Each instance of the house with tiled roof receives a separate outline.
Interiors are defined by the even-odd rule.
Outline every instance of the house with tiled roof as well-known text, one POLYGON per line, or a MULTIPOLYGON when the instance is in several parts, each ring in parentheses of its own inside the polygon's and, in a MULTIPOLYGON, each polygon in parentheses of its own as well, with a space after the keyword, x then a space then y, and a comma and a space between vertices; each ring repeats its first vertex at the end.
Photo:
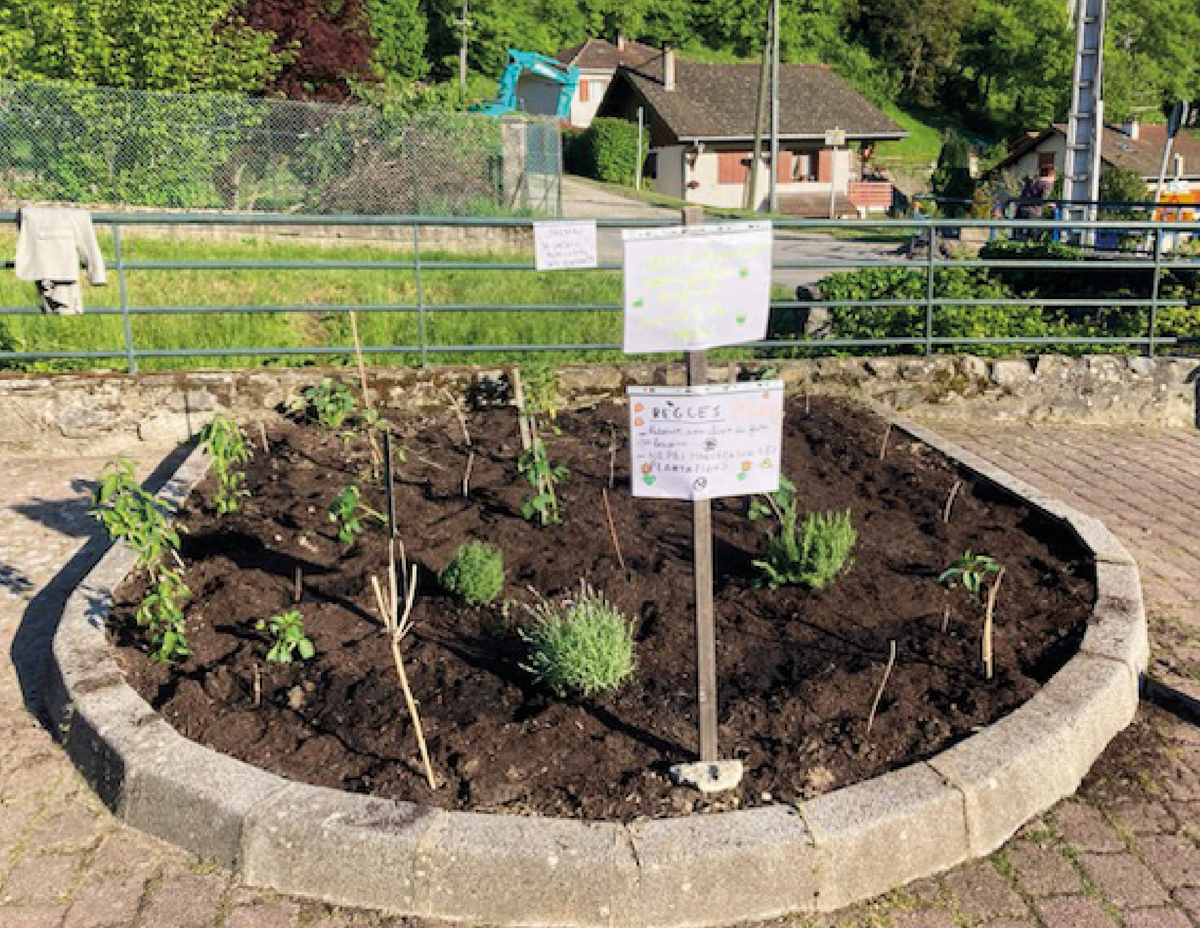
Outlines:
POLYGON ((619 68, 626 67, 636 70, 651 69, 662 55, 662 49, 627 39, 619 33, 614 42, 592 38, 559 53, 556 58, 563 64, 579 69, 579 81, 572 100, 569 121, 572 126, 587 128, 595 116, 619 68))
MULTIPOLYGON (((597 115, 637 120, 639 109, 650 133, 651 159, 649 174, 657 191, 692 202, 719 207, 743 207, 751 167, 760 67, 755 63, 707 63, 692 61, 667 48, 642 52, 642 62, 620 62, 597 115)), ((902 139, 907 133, 824 65, 784 65, 780 68, 778 164, 774 166, 780 208, 791 213, 828 215, 831 202, 836 214, 890 206, 891 186, 885 182, 869 187, 869 157, 878 142, 902 139)), ((771 169, 768 139, 763 139, 764 157, 757 167, 755 208, 761 208, 767 199, 771 169)))
MULTIPOLYGON (((1160 124, 1143 124, 1133 121, 1120 126, 1106 125, 1103 130, 1101 144, 1101 165, 1132 169, 1147 183, 1147 199, 1152 197, 1157 186, 1167 134, 1167 126, 1160 124)), ((992 169, 992 173, 1007 172, 1019 178, 1038 176, 1041 168, 1052 165, 1060 175, 1065 166, 1067 124, 1056 124, 1042 131, 1029 133, 1012 147, 1008 155, 992 169)), ((1183 130, 1176 135, 1166 170, 1167 192, 1178 202, 1200 202, 1200 138, 1193 131, 1183 130)))

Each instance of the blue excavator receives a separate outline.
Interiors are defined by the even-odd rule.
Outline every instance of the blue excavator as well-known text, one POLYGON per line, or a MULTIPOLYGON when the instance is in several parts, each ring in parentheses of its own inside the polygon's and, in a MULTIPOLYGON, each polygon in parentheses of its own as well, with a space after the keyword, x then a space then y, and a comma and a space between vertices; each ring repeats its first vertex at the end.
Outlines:
POLYGON ((509 49, 507 66, 499 81, 496 99, 479 104, 471 109, 490 115, 501 115, 521 109, 517 93, 519 79, 526 74, 533 74, 559 84, 559 91, 556 108, 556 116, 561 120, 568 120, 570 112, 570 104, 579 79, 579 69, 571 65, 566 65, 553 58, 536 53, 509 49))

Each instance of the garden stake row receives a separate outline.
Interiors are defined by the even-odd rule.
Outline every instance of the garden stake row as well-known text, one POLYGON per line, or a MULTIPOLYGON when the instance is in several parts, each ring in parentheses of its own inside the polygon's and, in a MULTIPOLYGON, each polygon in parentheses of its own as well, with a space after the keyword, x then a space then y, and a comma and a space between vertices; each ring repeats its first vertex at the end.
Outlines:
POLYGON ((893 639, 889 641, 889 658, 885 670, 868 716, 866 728, 866 734, 869 735, 872 727, 875 716, 896 658, 896 641, 893 639))

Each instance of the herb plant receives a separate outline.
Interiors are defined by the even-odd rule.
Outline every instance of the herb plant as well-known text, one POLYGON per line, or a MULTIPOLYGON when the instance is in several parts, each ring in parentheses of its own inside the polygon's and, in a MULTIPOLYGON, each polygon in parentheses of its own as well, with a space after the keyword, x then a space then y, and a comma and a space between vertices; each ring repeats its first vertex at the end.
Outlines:
POLYGON ((338 526, 337 536, 347 547, 353 544, 357 535, 363 532, 362 517, 376 518, 379 522, 386 524, 387 516, 361 502, 361 494, 358 486, 352 484, 344 488, 334 499, 329 506, 327 512, 327 518, 338 526))
POLYGON ((473 540, 461 546, 448 566, 439 576, 439 581, 446 590, 471 605, 483 605, 493 602, 501 592, 504 582, 503 554, 500 549, 485 542, 473 540))
POLYGON ((290 401, 289 407, 292 411, 309 416, 322 426, 329 429, 338 429, 355 410, 355 401, 349 386, 329 378, 324 378, 320 383, 303 388, 299 391, 299 395, 290 401))
POLYGON ((275 639, 267 654, 267 660, 276 663, 291 663, 296 652, 302 660, 311 659, 315 653, 315 648, 312 642, 304 633, 303 617, 299 610, 292 609, 257 622, 255 627, 261 630, 266 629, 275 639))
POLYGON ((223 515, 236 511, 239 507, 241 499, 250 495, 244 486, 245 474, 238 466, 247 463, 252 455, 245 433, 234 421, 217 414, 200 433, 200 438, 212 460, 212 469, 217 482, 217 489, 213 501, 219 514, 223 515))
POLYGON ((959 582, 973 597, 977 597, 982 586, 994 575, 998 575, 1002 569, 1000 564, 989 555, 976 553, 967 550, 939 575, 938 581, 952 585, 959 582))
POLYGON ((780 475, 780 489, 772 493, 757 496, 752 500, 749 515, 750 520, 772 516, 778 521, 778 531, 768 536, 766 556, 752 562, 760 571, 762 582, 772 589, 788 585, 803 585, 815 589, 824 589, 853 564, 852 553, 858 537, 849 511, 807 514, 799 528, 795 486, 786 476, 780 475))
POLYGON ((179 536, 169 523, 162 503, 141 487, 134 477, 134 465, 125 458, 106 464, 93 499, 95 506, 90 512, 103 526, 110 539, 125 541, 137 556, 137 566, 144 568, 156 568, 169 552, 179 549, 179 536))
POLYGON ((634 665, 632 627, 622 614, 586 584, 582 584, 578 600, 559 603, 543 600, 534 606, 525 606, 533 620, 532 628, 519 632, 529 648, 528 662, 522 665, 538 682, 561 696, 590 696, 596 693, 614 690, 631 675, 634 665))
POLYGON ((156 573, 156 585, 145 597, 135 613, 137 623, 149 629, 151 641, 155 649, 154 659, 166 663, 188 656, 190 652, 186 641, 184 616, 181 602, 190 596, 191 592, 184 582, 182 568, 163 568, 156 573))
POLYGON ((565 480, 569 473, 566 467, 554 463, 550 460, 544 443, 540 438, 536 438, 530 451, 523 454, 518 463, 518 470, 526 479, 534 493, 522 503, 522 514, 529 521, 536 519, 543 525, 561 522, 561 517, 555 486, 565 480))

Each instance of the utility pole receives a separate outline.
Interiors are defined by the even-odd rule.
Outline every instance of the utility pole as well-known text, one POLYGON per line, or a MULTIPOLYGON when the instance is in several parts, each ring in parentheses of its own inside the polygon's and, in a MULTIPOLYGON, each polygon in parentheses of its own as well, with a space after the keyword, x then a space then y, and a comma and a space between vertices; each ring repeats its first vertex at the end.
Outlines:
POLYGON ((780 33, 780 0, 772 0, 771 85, 771 119, 769 197, 769 211, 774 214, 778 209, 777 182, 777 168, 779 156, 779 107, 780 33))
POLYGON ((466 94, 466 83, 469 17, 469 0, 463 0, 463 12, 460 20, 461 34, 459 78, 460 76, 460 95, 465 102, 466 94))
POLYGON ((750 170, 744 203, 744 209, 757 211, 757 179, 762 161, 762 146, 763 124, 766 117, 768 86, 770 67, 773 25, 772 19, 773 4, 767 6, 767 27, 761 56, 760 77, 754 120, 754 143, 750 170))

